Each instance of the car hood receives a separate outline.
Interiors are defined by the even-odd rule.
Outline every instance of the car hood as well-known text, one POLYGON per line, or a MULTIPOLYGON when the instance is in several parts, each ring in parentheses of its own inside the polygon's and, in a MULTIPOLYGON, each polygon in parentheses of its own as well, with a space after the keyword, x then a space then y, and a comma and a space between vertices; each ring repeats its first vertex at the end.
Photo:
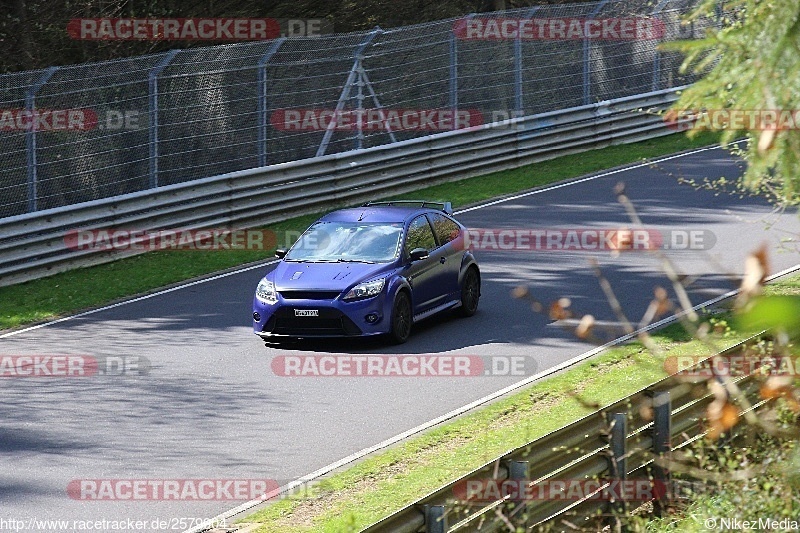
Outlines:
POLYGON ((275 269, 267 276, 275 285, 277 291, 293 290, 333 290, 342 291, 356 283, 368 280, 392 269, 391 265, 383 264, 355 263, 306 263, 281 261, 275 269))

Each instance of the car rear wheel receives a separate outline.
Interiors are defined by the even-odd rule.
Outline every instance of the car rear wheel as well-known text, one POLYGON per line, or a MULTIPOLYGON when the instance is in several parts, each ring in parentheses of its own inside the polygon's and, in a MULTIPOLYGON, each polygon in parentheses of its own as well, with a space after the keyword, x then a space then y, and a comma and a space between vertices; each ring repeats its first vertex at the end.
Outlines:
POLYGON ((405 291, 401 291, 396 296, 392 311, 391 324, 391 329, 389 336, 393 343, 400 344, 406 342, 410 335, 412 323, 412 315, 411 302, 409 296, 405 291))
POLYGON ((476 268, 470 267, 465 274, 461 289, 461 305, 458 309, 459 315, 466 317, 472 316, 476 313, 478 306, 480 294, 480 278, 476 268))

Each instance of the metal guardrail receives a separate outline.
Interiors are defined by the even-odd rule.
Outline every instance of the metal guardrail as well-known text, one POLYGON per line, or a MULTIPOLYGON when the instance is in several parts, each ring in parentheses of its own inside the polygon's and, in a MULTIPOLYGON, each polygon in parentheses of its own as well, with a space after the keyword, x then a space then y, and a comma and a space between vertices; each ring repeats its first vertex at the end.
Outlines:
MULTIPOLYGON (((589 520, 609 517, 610 506, 616 505, 618 511, 623 503, 589 497, 573 501, 566 499, 511 501, 508 496, 492 502, 470 503, 459 499, 460 493, 455 487, 491 479, 499 481, 510 479, 535 484, 555 480, 585 480, 596 478, 611 480, 656 479, 668 487, 670 474, 656 464, 655 457, 686 447, 705 435, 704 416, 714 396, 708 393, 698 397, 694 388, 684 380, 669 377, 598 411, 509 452, 364 529, 360 533, 431 533, 508 531, 508 525, 496 516, 495 509, 502 509, 506 515, 525 516, 512 524, 527 528, 553 526, 556 519, 567 519, 570 524, 580 526, 589 520)), ((753 409, 760 407, 758 382, 749 375, 734 380, 753 409)), ((718 355, 734 353, 756 337, 750 337, 718 355)))
POLYGON ((610 145, 634 142, 672 133, 658 113, 677 100, 679 87, 450 132, 365 149, 333 154, 226 174, 124 195, 0 219, 0 286, 42 277, 73 268, 111 261, 132 252, 81 250, 68 247, 65 242, 66 232, 84 229, 131 229, 150 231, 167 229, 242 228, 262 226, 292 217, 397 194, 438 183, 457 180, 610 145))

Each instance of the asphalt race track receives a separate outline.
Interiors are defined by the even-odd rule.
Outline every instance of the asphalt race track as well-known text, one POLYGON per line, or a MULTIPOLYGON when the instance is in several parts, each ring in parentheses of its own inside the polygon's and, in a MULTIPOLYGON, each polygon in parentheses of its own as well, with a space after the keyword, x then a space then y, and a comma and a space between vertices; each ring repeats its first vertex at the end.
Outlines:
MULTIPOLYGON (((331 341, 267 348, 250 330, 250 306, 255 285, 268 267, 247 270, 34 329, 0 335, 0 355, 69 354, 146 358, 151 364, 150 373, 69 378, 8 378, 0 381, 0 518, 86 520, 209 518, 243 502, 239 501, 92 501, 71 498, 66 489, 72 479, 271 479, 283 484, 391 438, 524 379, 520 376, 441 377, 280 377, 270 367, 275 356, 312 353, 363 354, 460 354, 527 358, 528 372, 540 372, 592 349, 508 293, 519 284, 528 285, 536 299, 548 303, 564 295, 572 300, 572 307, 604 321, 615 321, 588 261, 595 256, 630 316, 638 320, 658 285, 670 287, 654 254, 629 251, 614 257, 609 252, 496 250, 475 252, 482 268, 483 294, 477 316, 467 319, 442 316, 417 325, 408 344, 396 348, 379 342, 331 341)), ((569 228, 618 228, 629 221, 612 190, 622 180, 646 227, 662 230, 708 230, 717 240, 708 252, 667 250, 684 274, 696 277, 688 290, 694 305, 736 288, 730 274, 741 275, 746 254, 763 241, 771 246, 772 273, 800 264, 797 252, 775 252, 779 240, 800 233, 800 222, 794 213, 775 215, 763 201, 700 190, 678 183, 677 177, 731 177, 740 171, 725 151, 713 149, 615 173, 466 211, 457 217, 468 227, 502 229, 569 228)), ((164 530, 182 530, 176 521, 164 530)))

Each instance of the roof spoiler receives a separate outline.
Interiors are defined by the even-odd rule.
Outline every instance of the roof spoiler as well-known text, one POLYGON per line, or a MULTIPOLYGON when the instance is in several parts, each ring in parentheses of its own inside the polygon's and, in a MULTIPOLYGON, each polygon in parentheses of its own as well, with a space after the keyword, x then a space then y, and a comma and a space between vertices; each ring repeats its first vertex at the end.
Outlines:
POLYGON ((362 205, 363 207, 374 206, 388 206, 397 205, 412 206, 417 205, 420 207, 434 207, 452 216, 453 212, 451 202, 436 202, 412 200, 391 200, 389 201, 384 201, 368 202, 362 205))

